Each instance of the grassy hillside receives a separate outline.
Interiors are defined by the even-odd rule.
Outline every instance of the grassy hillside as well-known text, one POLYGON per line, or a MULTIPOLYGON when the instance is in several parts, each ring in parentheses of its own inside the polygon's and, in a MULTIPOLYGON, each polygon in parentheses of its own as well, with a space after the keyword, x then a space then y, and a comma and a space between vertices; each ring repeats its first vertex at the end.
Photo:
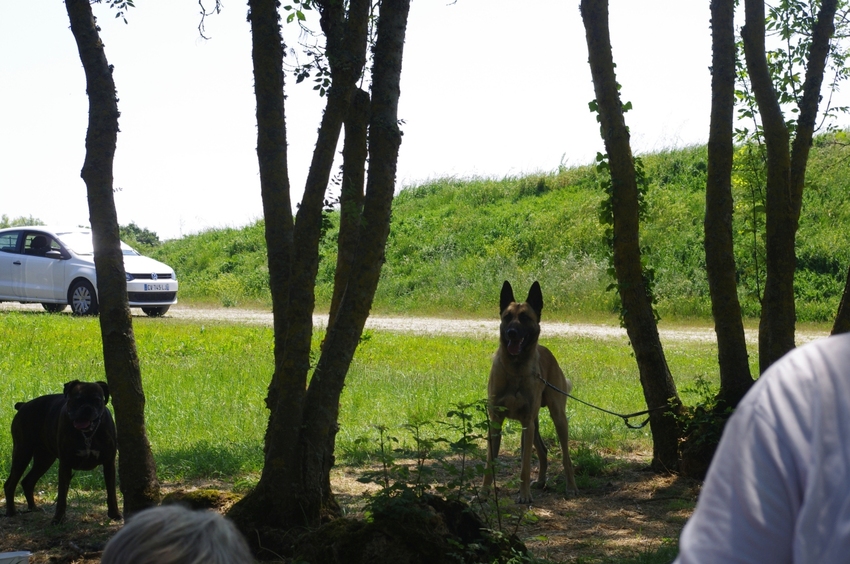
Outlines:
MULTIPOLYGON (((376 298, 376 312, 488 316, 495 314, 501 281, 507 279, 523 290, 534 280, 542 282, 548 315, 588 319, 608 317, 616 312, 616 295, 609 290, 608 257, 597 212, 603 195, 595 168, 589 165, 540 175, 502 179, 440 180, 403 190, 396 198, 383 275, 376 298)), ((649 187, 647 198, 649 215, 641 234, 647 264, 655 270, 658 309, 663 317, 711 317, 702 245, 706 157, 704 146, 643 156, 649 187)), ((819 137, 812 153, 798 241, 798 316, 801 321, 828 321, 835 313, 850 259, 846 225, 850 225, 850 173, 846 164, 850 148, 819 137)), ((256 302, 269 303, 262 222, 240 230, 213 230, 166 243, 150 253, 178 269, 182 298, 215 301, 227 306, 256 302)), ((747 316, 759 315, 758 295, 763 287, 763 238, 751 225, 763 225, 759 181, 742 149, 737 162, 734 186, 736 199, 736 257, 739 266, 740 294, 747 316)), ((328 303, 332 288, 337 216, 331 213, 331 225, 323 240, 317 292, 320 303, 328 303)))

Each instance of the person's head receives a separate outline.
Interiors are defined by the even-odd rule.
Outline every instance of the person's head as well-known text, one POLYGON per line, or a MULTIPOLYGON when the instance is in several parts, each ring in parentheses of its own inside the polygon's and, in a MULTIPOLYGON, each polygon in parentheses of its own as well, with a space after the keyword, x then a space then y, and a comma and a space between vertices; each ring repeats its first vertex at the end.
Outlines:
POLYGON ((253 562, 250 551, 243 537, 232 523, 217 513, 204 510, 194 511, 178 505, 166 505, 145 510, 133 516, 127 523, 107 544, 103 553, 101 564, 240 564, 253 562))

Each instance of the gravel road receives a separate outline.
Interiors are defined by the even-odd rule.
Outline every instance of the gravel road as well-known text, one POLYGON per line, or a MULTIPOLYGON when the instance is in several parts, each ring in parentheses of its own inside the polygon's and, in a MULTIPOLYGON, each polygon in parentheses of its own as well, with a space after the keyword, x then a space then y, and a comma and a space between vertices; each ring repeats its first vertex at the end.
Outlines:
MULTIPOLYGON (((424 334, 465 335, 497 338, 499 324, 498 319, 487 320, 477 319, 448 319, 428 317, 404 317, 370 316, 365 324, 367 329, 424 334)), ((272 326, 272 316, 270 312, 229 308, 186 308, 178 305, 169 311, 168 315, 180 319, 228 321, 272 326)), ((628 339, 625 329, 615 326, 577 323, 551 322, 545 320, 540 324, 543 336, 580 336, 601 339, 617 338, 628 339)), ((659 333, 662 341, 697 341, 710 342, 716 339, 713 328, 695 328, 677 327, 669 329, 660 329, 659 333)), ((828 332, 797 331, 797 345, 828 336, 828 332)), ((327 324, 327 315, 314 315, 313 320, 314 326, 324 328, 327 324)), ((757 330, 751 330, 746 333, 747 343, 757 345, 757 330)))
MULTIPOLYGON (((488 337, 496 337, 498 333, 499 319, 488 320, 474 319, 448 319, 428 317, 404 317, 370 316, 365 324, 367 329, 424 334, 465 335, 488 337)), ((270 312, 255 311, 251 310, 182 308, 177 307, 168 312, 176 318, 199 320, 226 320, 236 322, 261 324, 271 326, 273 317, 270 312)), ((626 330, 614 326, 568 323, 549 322, 543 321, 542 332, 550 336, 584 336, 596 338, 626 338, 626 330)), ((700 329, 661 331, 662 338, 672 338, 682 340, 708 340, 714 338, 713 331, 700 329)), ((323 328, 327 326, 327 316, 316 314, 313 318, 314 326, 323 328)))
MULTIPOLYGON (((370 316, 366 324, 367 329, 403 332, 422 334, 466 335, 496 338, 499 323, 497 319, 478 320, 470 319, 446 319, 426 317, 402 317, 370 316)), ((229 308, 211 308, 189 307, 178 304, 170 309, 165 318, 213 322, 219 321, 272 326, 272 316, 270 311, 229 308)), ((627 339, 625 329, 614 326, 574 323, 550 322, 543 320, 542 329, 543 336, 582 336, 601 339, 618 338, 627 339)), ((712 328, 677 328, 659 330, 662 341, 700 341, 709 342, 716 339, 712 328)), ((43 312, 43 308, 38 304, 23 304, 4 302, 0 304, 0 311, 13 310, 43 312)), ((827 332, 797 332, 797 343, 799 344, 828 336, 827 332)), ((315 327, 324 328, 327 324, 327 316, 317 315, 313 318, 315 327)), ((757 333, 754 329, 746 334, 748 343, 757 344, 757 333)), ((144 317, 140 310, 132 309, 134 316, 144 317)))

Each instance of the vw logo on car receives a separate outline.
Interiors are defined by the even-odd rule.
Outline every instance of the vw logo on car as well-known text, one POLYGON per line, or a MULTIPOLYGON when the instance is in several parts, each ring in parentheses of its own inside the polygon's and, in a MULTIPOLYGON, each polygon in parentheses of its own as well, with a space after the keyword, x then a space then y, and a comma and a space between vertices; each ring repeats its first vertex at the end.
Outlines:
MULTIPOLYGON (((97 287, 91 229, 58 230, 40 226, 27 226, 0 229, 0 301, 14 301, 24 303, 41 303, 48 312, 61 312, 70 304, 75 315, 95 315, 98 310, 97 287)), ((170 306, 177 303, 178 282, 174 270, 166 264, 144 256, 125 243, 121 242, 127 285, 129 307, 140 308, 148 316, 160 316, 166 313, 170 306)))

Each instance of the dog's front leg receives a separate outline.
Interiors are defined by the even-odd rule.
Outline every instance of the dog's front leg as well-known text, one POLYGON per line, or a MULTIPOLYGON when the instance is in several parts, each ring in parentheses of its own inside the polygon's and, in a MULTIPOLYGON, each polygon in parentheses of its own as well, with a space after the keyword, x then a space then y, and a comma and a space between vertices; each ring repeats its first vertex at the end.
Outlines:
POLYGON ((494 478, 495 468, 495 461, 499 453, 501 441, 501 433, 504 420, 504 417, 497 413, 491 413, 488 428, 488 442, 487 461, 482 488, 480 494, 485 497, 488 494, 494 478))
POLYGON ((548 466, 548 451, 539 431, 539 416, 535 421, 534 446, 537 453, 538 463, 538 476, 536 481, 530 485, 531 487, 537 489, 544 489, 546 485, 546 481, 548 466))
POLYGON ((519 504, 531 504, 532 498, 530 487, 531 461, 532 448, 536 427, 533 418, 530 421, 524 422, 522 433, 522 441, 521 456, 522 460, 520 492, 516 501, 519 504))
POLYGON ((118 507, 116 488, 116 479, 115 460, 107 458, 103 465, 104 478, 107 494, 108 517, 113 520, 119 520, 123 519, 122 514, 118 507))
POLYGON ((72 470, 71 465, 60 458, 58 473, 58 492, 56 506, 54 516, 52 520, 52 524, 58 524, 64 519, 67 503, 67 497, 72 476, 72 470))

